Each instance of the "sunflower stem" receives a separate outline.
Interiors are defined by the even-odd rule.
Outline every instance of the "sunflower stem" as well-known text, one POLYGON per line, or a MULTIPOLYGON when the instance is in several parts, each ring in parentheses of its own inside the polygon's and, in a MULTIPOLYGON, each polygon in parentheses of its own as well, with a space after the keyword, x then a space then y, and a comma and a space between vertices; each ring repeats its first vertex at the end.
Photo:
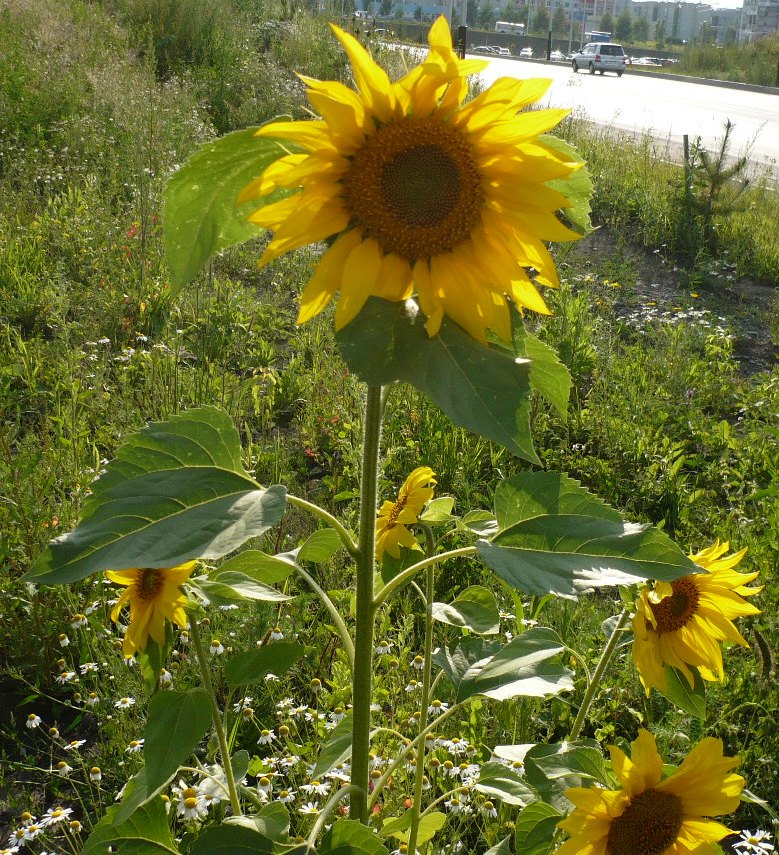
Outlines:
POLYGON ((606 670, 615 651, 623 630, 632 610, 628 607, 623 610, 613 631, 603 651, 590 681, 567 740, 574 741, 579 737, 585 720, 606 670))
POLYGON ((241 816, 242 812, 238 795, 225 732, 210 675, 209 665, 205 652, 197 620, 191 619, 189 628, 199 668, 203 686, 209 697, 212 709, 212 720, 219 745, 223 769, 227 783, 230 802, 234 815, 241 816))
POLYGON ((353 678, 353 699, 352 758, 351 782, 357 788, 353 795, 350 815, 364 824, 368 824, 369 761, 371 716, 373 649, 375 615, 374 592, 376 511, 378 488, 378 466, 383 405, 382 387, 369 385, 367 388, 362 457, 358 556, 356 562, 356 605, 355 648, 353 678))

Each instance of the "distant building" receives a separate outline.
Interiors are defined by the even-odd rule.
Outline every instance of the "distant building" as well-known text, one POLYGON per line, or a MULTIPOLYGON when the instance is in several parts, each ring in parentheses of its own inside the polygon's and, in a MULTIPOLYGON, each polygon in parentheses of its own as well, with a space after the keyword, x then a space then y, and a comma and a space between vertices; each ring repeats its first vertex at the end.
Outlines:
POLYGON ((767 35, 779 32, 779 0, 744 0, 744 4, 741 14, 739 33, 739 42, 753 42, 767 35))

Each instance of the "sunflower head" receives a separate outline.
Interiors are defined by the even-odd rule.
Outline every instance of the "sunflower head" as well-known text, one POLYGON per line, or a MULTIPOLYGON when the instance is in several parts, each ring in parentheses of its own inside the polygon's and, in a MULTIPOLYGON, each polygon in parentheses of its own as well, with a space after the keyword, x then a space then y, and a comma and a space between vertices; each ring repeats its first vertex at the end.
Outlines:
POLYGON ((702 573, 685 576, 672 582, 660 582, 644 586, 639 592, 633 624, 633 656, 642 682, 648 695, 653 685, 663 692, 668 688, 664 668, 668 665, 681 671, 692 688, 696 670, 704 680, 712 681, 725 679, 720 642, 727 641, 747 647, 746 642, 733 623, 737 617, 758 614, 759 610, 744 599, 759 592, 762 587, 745 587, 758 576, 757 572, 742 574, 733 569, 744 557, 747 549, 725 556, 730 544, 717 541, 711 546, 688 557, 702 568, 702 573))
POLYGON ((416 469, 409 475, 400 489, 396 501, 385 501, 379 510, 376 526, 376 559, 381 562, 386 552, 394 558, 400 558, 400 547, 419 549, 418 542, 407 526, 416 523, 424 506, 432 498, 436 483, 435 474, 430 467, 423 466, 416 469))
POLYGON ((475 339, 485 343, 488 328, 509 341, 511 333, 509 301, 519 308, 549 313, 535 285, 556 286, 559 280, 545 241, 571 241, 581 236, 561 222, 557 212, 573 204, 560 188, 582 164, 568 147, 544 137, 568 112, 556 109, 526 110, 543 96, 552 81, 502 78, 469 102, 467 76, 484 68, 483 60, 460 60, 453 51, 450 30, 444 18, 439 18, 428 33, 429 50, 423 62, 394 84, 355 38, 333 25, 333 30, 351 61, 356 91, 334 81, 325 82, 303 77, 311 104, 321 118, 309 121, 274 122, 261 128, 257 135, 295 145, 296 152, 283 155, 239 193, 238 203, 263 199, 279 190, 286 196, 261 207, 248 219, 274 233, 260 263, 307 244, 325 240, 330 244, 301 295, 300 324, 318 314, 339 294, 335 323, 340 330, 359 313, 370 295, 396 302, 415 296, 425 317, 428 335, 436 335, 446 314, 475 339))
POLYGON ((124 637, 122 649, 125 656, 130 657, 146 648, 150 636, 159 646, 165 643, 165 622, 169 621, 185 629, 187 625, 185 606, 189 602, 180 587, 190 576, 198 564, 195 560, 169 568, 134 568, 118 571, 106 571, 106 577, 117 584, 126 587, 111 613, 111 620, 118 622, 121 609, 128 602, 130 606, 130 622, 124 637))
POLYGON ((731 833, 727 827, 709 818, 736 810, 745 780, 729 771, 739 763, 738 758, 724 757, 722 741, 708 737, 696 745, 678 768, 663 778, 663 761, 658 753, 654 737, 642 728, 632 746, 631 758, 614 745, 610 747, 612 768, 621 786, 620 790, 575 787, 565 792, 576 809, 558 826, 572 835, 558 851, 557 855, 685 855, 692 851, 714 851, 711 845, 731 833))

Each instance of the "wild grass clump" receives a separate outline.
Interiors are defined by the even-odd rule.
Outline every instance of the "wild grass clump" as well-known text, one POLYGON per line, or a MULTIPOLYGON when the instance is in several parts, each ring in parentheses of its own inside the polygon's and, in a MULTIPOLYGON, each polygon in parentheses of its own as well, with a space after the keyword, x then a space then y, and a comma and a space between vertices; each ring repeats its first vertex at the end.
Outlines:
POLYGON ((680 54, 678 68, 680 73, 763 86, 776 86, 776 58, 779 53, 779 36, 769 35, 748 44, 712 45, 690 45, 680 54))

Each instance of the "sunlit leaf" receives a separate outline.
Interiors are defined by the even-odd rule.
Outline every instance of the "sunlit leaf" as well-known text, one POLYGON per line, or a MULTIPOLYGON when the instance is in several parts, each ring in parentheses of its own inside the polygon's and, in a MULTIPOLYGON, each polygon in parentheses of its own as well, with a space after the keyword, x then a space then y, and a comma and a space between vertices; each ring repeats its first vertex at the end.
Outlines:
POLYGON ((298 551, 297 556, 298 561, 309 561, 315 563, 323 563, 329 560, 343 545, 338 533, 333 528, 324 528, 312 533, 298 551))
MULTIPOLYGON (((570 206, 560 212, 571 227, 583 235, 588 233, 591 229, 590 216, 590 200, 594 191, 592 180, 586 165, 582 166, 566 178, 554 179, 546 182, 547 186, 561 193, 569 200, 570 206)), ((582 162, 582 157, 573 146, 561 139, 552 135, 543 135, 540 139, 544 144, 568 155, 571 162, 582 162)))
POLYGON ((128 819, 121 823, 114 823, 114 818, 118 810, 118 806, 110 806, 102 818, 93 829, 81 850, 82 855, 105 855, 109 850, 122 855, 163 855, 170 853, 177 855, 178 848, 170 832, 165 806, 161 798, 157 797, 153 800, 137 808, 128 819))
POLYGON ((603 783, 607 781, 602 750, 598 742, 591 739, 584 739, 573 742, 566 742, 558 744, 538 744, 531 747, 524 756, 526 781, 540 791, 546 792, 550 783, 562 790, 575 786, 588 786, 595 782, 603 783))
POLYGON ((237 654, 225 662, 225 679, 231 688, 260 682, 270 673, 280 677, 289 670, 304 655, 305 649, 303 645, 285 641, 275 641, 260 648, 237 654))
POLYGON ((500 700, 521 696, 542 697, 573 688, 572 672, 559 664, 548 661, 564 649, 562 642, 551 629, 536 626, 504 645, 472 638, 465 638, 448 648, 441 648, 433 655, 433 661, 446 672, 455 688, 455 702, 460 702, 477 694, 500 700))
POLYGON ((434 499, 430 501, 419 518, 420 521, 428 525, 434 525, 448 523, 453 519, 452 515, 452 511, 454 504, 454 497, 443 496, 434 499))
POLYGON ((144 754, 147 789, 152 790, 164 784, 190 756, 194 749, 206 733, 211 723, 211 705, 208 694, 200 687, 187 692, 167 691, 157 693, 150 699, 144 736, 144 754))
POLYGON ((150 424, 121 445, 115 458, 92 485, 92 493, 85 500, 77 529, 53 540, 27 576, 30 581, 47 584, 68 583, 100 571, 138 567, 165 568, 196 558, 215 559, 230 553, 250 538, 261 535, 281 518, 286 504, 286 489, 280 485, 263 490, 242 468, 240 438, 228 414, 209 406, 171 417, 168 421, 150 424))
POLYGON ((220 606, 245 601, 285 602, 293 598, 261 582, 255 580, 246 574, 235 571, 225 571, 214 574, 210 577, 200 577, 195 580, 203 593, 212 605, 220 606))
POLYGON ((257 812, 249 815, 231 816, 225 819, 226 823, 246 827, 277 843, 287 843, 289 837, 290 821, 289 814, 284 804, 277 802, 272 802, 261 807, 257 812))
POLYGON ((499 609, 493 593, 482 586, 471 586, 460 593, 453 602, 449 604, 437 602, 432 603, 432 615, 435 620, 443 623, 468 629, 478 634, 494 634, 498 632, 500 627, 499 609))
MULTIPOLYGON (((421 846, 433 838, 446 824, 446 815, 440 812, 434 811, 421 816, 418 828, 417 845, 421 846)), ((388 821, 382 828, 382 835, 391 836, 404 842, 408 842, 412 818, 411 811, 408 811, 399 818, 388 821)))
POLYGON ((270 585, 283 581, 295 572, 295 560, 293 555, 286 553, 274 556, 262 552, 258 550, 245 550, 224 562, 212 575, 224 572, 239 572, 263 584, 270 585))
POLYGON ((483 854, 485 855, 511 855, 510 837, 507 837, 492 847, 483 854))
POLYGON ((537 794, 520 773, 499 762, 492 761, 482 764, 477 782, 474 786, 476 790, 486 795, 490 798, 497 798, 509 804, 524 806, 538 798, 537 794))
POLYGON ((238 207, 235 202, 240 190, 253 179, 260 176, 267 166, 284 153, 278 144, 269 140, 255 137, 256 128, 248 128, 229 134, 201 146, 167 182, 164 192, 163 220, 165 249, 172 282, 171 294, 176 295, 184 284, 194 278, 212 256, 219 251, 260 234, 262 230, 247 221, 246 217, 263 203, 256 200, 238 207))

